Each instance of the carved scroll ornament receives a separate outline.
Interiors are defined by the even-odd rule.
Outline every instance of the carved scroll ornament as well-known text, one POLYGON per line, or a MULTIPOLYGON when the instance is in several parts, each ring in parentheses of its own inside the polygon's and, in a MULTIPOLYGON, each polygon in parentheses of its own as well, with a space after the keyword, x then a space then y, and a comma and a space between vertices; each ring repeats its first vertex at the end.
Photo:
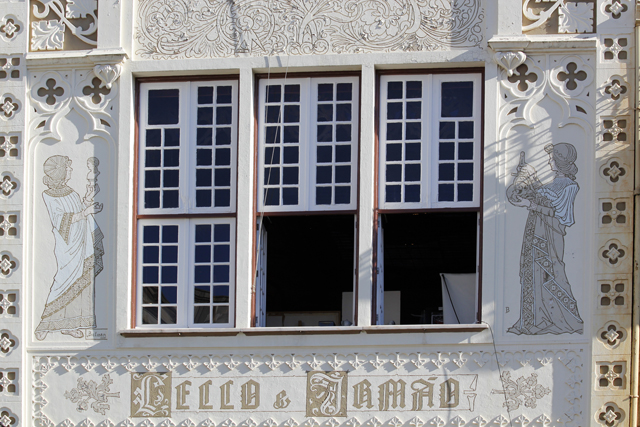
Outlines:
POLYGON ((137 38, 140 46, 137 52, 141 57, 157 59, 182 58, 227 57, 240 54, 259 55, 287 54, 291 55, 341 53, 444 50, 454 48, 479 46, 483 38, 482 30, 483 12, 479 2, 474 0, 443 1, 415 0, 406 1, 396 0, 348 0, 344 1, 326 0, 307 1, 303 0, 274 0, 269 3, 249 0, 230 2, 222 0, 153 0, 142 0, 139 5, 137 38))

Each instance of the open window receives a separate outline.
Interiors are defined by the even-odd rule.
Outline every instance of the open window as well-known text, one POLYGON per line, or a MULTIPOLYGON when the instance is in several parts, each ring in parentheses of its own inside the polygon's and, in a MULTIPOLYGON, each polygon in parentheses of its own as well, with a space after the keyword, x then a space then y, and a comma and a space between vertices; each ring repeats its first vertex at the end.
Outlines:
POLYGON ((357 76, 327 76, 308 78, 262 78, 259 83, 258 176, 257 206, 260 214, 257 227, 256 326, 334 326, 354 322, 353 295, 355 280, 355 237, 357 210, 359 80, 357 76), (351 309, 342 309, 345 302, 351 309))
POLYGON ((375 313, 375 324, 406 324, 475 323, 479 317, 477 311, 481 185, 481 74, 416 74, 412 75, 382 75, 380 79, 379 156, 379 186, 378 190, 375 313))

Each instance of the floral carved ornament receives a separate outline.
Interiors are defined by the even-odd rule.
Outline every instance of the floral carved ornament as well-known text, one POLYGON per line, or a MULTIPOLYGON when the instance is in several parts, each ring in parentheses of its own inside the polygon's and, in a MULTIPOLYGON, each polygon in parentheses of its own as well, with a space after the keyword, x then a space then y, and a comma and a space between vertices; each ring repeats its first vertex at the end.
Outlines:
POLYGON ((155 59, 180 58, 225 57, 241 54, 268 55, 283 53, 293 55, 316 54, 435 50, 479 46, 483 38, 482 30, 483 12, 479 2, 472 0, 440 0, 436 2, 425 0, 366 0, 350 0, 342 2, 331 0, 274 0, 269 3, 246 0, 227 2, 223 0, 163 0, 159 1, 141 0, 138 12, 139 23, 137 37, 140 48, 137 52, 140 56, 155 59))

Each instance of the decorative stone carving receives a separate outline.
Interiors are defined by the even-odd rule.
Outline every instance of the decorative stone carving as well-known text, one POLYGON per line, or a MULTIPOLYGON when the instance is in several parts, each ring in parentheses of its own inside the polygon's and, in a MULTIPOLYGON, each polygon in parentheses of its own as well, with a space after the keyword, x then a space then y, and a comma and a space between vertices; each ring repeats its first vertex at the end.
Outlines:
POLYGON ((19 292, 16 290, 0 290, 0 317, 18 317, 18 298, 19 292))
POLYGON ((599 286, 598 309, 626 309, 628 306, 628 285, 629 281, 625 279, 616 279, 614 280, 602 280, 598 282, 599 286))
POLYGON ((19 81, 23 75, 24 71, 24 68, 22 64, 22 56, 0 56, 0 81, 19 81))
POLYGON ((558 33, 587 33, 594 32, 594 3, 588 3, 566 2, 558 8, 558 33))
POLYGON ((616 349, 622 342, 626 340, 627 336, 627 331, 623 328, 615 321, 610 321, 598 331, 597 335, 598 339, 602 342, 604 346, 611 350, 616 349))
POLYGON ((621 425, 625 418, 625 414, 623 410, 618 407, 614 402, 609 402, 604 405, 596 412, 595 417, 596 421, 600 424, 607 427, 615 427, 621 425))
POLYGON ((607 14, 610 14, 613 19, 618 19, 623 15, 621 14, 628 10, 628 5, 624 4, 619 0, 608 0, 604 2, 602 6, 604 10, 607 14))
POLYGON ((3 407, 0 410, 0 425, 4 427, 18 427, 19 423, 19 419, 9 408, 3 407))
POLYGON ((0 133, 0 161, 17 160, 21 158, 20 152, 21 132, 12 132, 10 133, 0 133))
POLYGON ((618 267, 625 258, 628 257, 629 250, 616 239, 611 239, 601 248, 599 252, 601 260, 611 267, 618 267))
POLYGON ((482 21, 484 17, 480 2, 473 1, 451 2, 434 2, 422 0, 411 2, 375 0, 359 4, 355 7, 350 3, 321 0, 316 2, 275 0, 269 3, 247 0, 242 0, 231 3, 221 0, 211 0, 201 3, 194 3, 187 0, 160 1, 139 1, 138 16, 139 24, 137 36, 139 47, 136 53, 142 57, 155 59, 225 57, 243 54, 265 56, 277 54, 298 55, 310 54, 442 50, 466 47, 480 46, 483 39, 482 21))
POLYGON ((600 169, 600 174, 603 179, 608 183, 612 185, 617 184, 621 179, 625 178, 628 174, 629 169, 620 159, 616 158, 612 158, 604 163, 600 169))
POLYGON ((517 52, 498 52, 494 55, 494 59, 499 66, 506 70, 509 77, 513 76, 514 72, 518 67, 524 63, 526 59, 526 53, 519 51, 517 52))
POLYGON ((5 15, 0 21, 0 34, 5 40, 10 41, 14 39, 22 31, 23 25, 15 16, 11 15, 5 15))
POLYGON ((0 369, 0 395, 5 397, 18 395, 18 391, 19 373, 18 369, 0 369))
POLYGON ((596 362, 596 388, 600 390, 621 390, 626 388, 626 362, 622 361, 616 362, 596 362))
POLYGON ((20 214, 18 211, 0 212, 0 239, 14 239, 19 237, 19 222, 20 214))
POLYGON ((122 71, 122 64, 116 64, 112 65, 108 64, 109 65, 96 65, 94 68, 94 74, 102 81, 101 87, 106 87, 106 89, 111 89, 113 83, 117 80, 120 75, 122 71))
POLYGON ((604 93, 610 97, 614 101, 619 101, 623 95, 627 94, 628 90, 628 85, 621 76, 612 76, 612 78, 605 84, 604 93))
POLYGON ((8 199, 12 197, 19 189, 19 181, 9 172, 2 172, 0 175, 0 198, 8 199))
POLYGON ((97 46, 97 0, 31 0, 33 19, 31 23, 31 40, 30 45, 31 51, 92 49, 97 46))
POLYGON ((18 263, 17 259, 15 259, 11 253, 7 251, 2 251, 4 252, 0 252, 0 278, 9 278, 18 267, 18 263))
POLYGON ((101 384, 91 380, 87 381, 80 377, 77 381, 77 387, 65 392, 64 397, 74 403, 77 403, 76 410, 80 412, 86 411, 90 406, 93 411, 105 416, 105 411, 110 410, 109 398, 120 398, 120 392, 110 392, 110 387, 113 382, 108 373, 102 376, 101 384))
POLYGON ((505 394, 505 402, 502 404, 510 411, 518 409, 522 405, 534 409, 537 405, 537 400, 541 399, 546 395, 551 393, 551 390, 537 383, 537 374, 532 373, 529 378, 522 377, 515 381, 511 379, 511 373, 505 370, 501 376, 503 388, 499 390, 493 389, 490 394, 505 394))
POLYGON ((10 331, 6 330, 0 330, 0 356, 6 356, 10 354, 16 347, 18 342, 16 337, 12 335, 10 331))
POLYGON ((630 122, 628 116, 621 116, 619 117, 610 117, 606 118, 602 117, 603 128, 602 137, 603 142, 609 142, 624 143, 628 141, 628 127, 630 122))
POLYGON ((599 227, 615 228, 628 228, 630 222, 630 218, 631 199, 627 198, 620 198, 616 199, 599 199, 600 215, 599 227))
POLYGON ((2 111, 0 118, 7 120, 14 118, 21 108, 21 104, 17 97, 11 94, 4 94, 0 99, 0 108, 2 111))
POLYGON ((626 36, 616 37, 616 35, 602 38, 602 61, 608 63, 627 63, 629 59, 628 44, 628 40, 626 36))
POLYGON ((594 17, 594 1, 579 2, 564 0, 525 0, 522 7, 523 13, 523 25, 522 29, 523 33, 528 32, 534 34, 575 33, 590 33, 595 32, 594 17))

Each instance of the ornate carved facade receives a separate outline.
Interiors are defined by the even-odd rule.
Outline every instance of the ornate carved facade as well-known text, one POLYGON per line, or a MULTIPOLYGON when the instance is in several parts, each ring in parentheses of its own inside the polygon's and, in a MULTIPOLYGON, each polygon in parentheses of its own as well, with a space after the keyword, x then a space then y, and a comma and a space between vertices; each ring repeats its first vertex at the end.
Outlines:
POLYGON ((0 426, 220 426, 224 427, 627 426, 637 423, 638 368, 636 243, 637 39, 637 4, 630 0, 368 0, 237 0, 0 0, 0 426), (340 271, 346 264, 348 288, 328 310, 309 309, 334 291, 332 280, 312 287, 314 277, 340 271), (284 283, 289 296, 274 292, 278 267, 299 271, 284 283), (298 288, 309 292, 301 309, 284 309, 272 301, 296 300, 298 288), (275 254, 283 235, 297 242, 286 256, 275 254), (393 283, 398 268, 425 272, 393 283), (294 218, 317 227, 314 235, 286 221, 294 218), (393 225, 409 236, 399 245, 393 225), (463 290, 462 276, 473 276, 471 288, 463 290), (464 252, 470 229, 473 251, 464 252), (322 249, 305 257, 313 244, 322 249), (438 268, 437 284, 428 273, 438 268))

